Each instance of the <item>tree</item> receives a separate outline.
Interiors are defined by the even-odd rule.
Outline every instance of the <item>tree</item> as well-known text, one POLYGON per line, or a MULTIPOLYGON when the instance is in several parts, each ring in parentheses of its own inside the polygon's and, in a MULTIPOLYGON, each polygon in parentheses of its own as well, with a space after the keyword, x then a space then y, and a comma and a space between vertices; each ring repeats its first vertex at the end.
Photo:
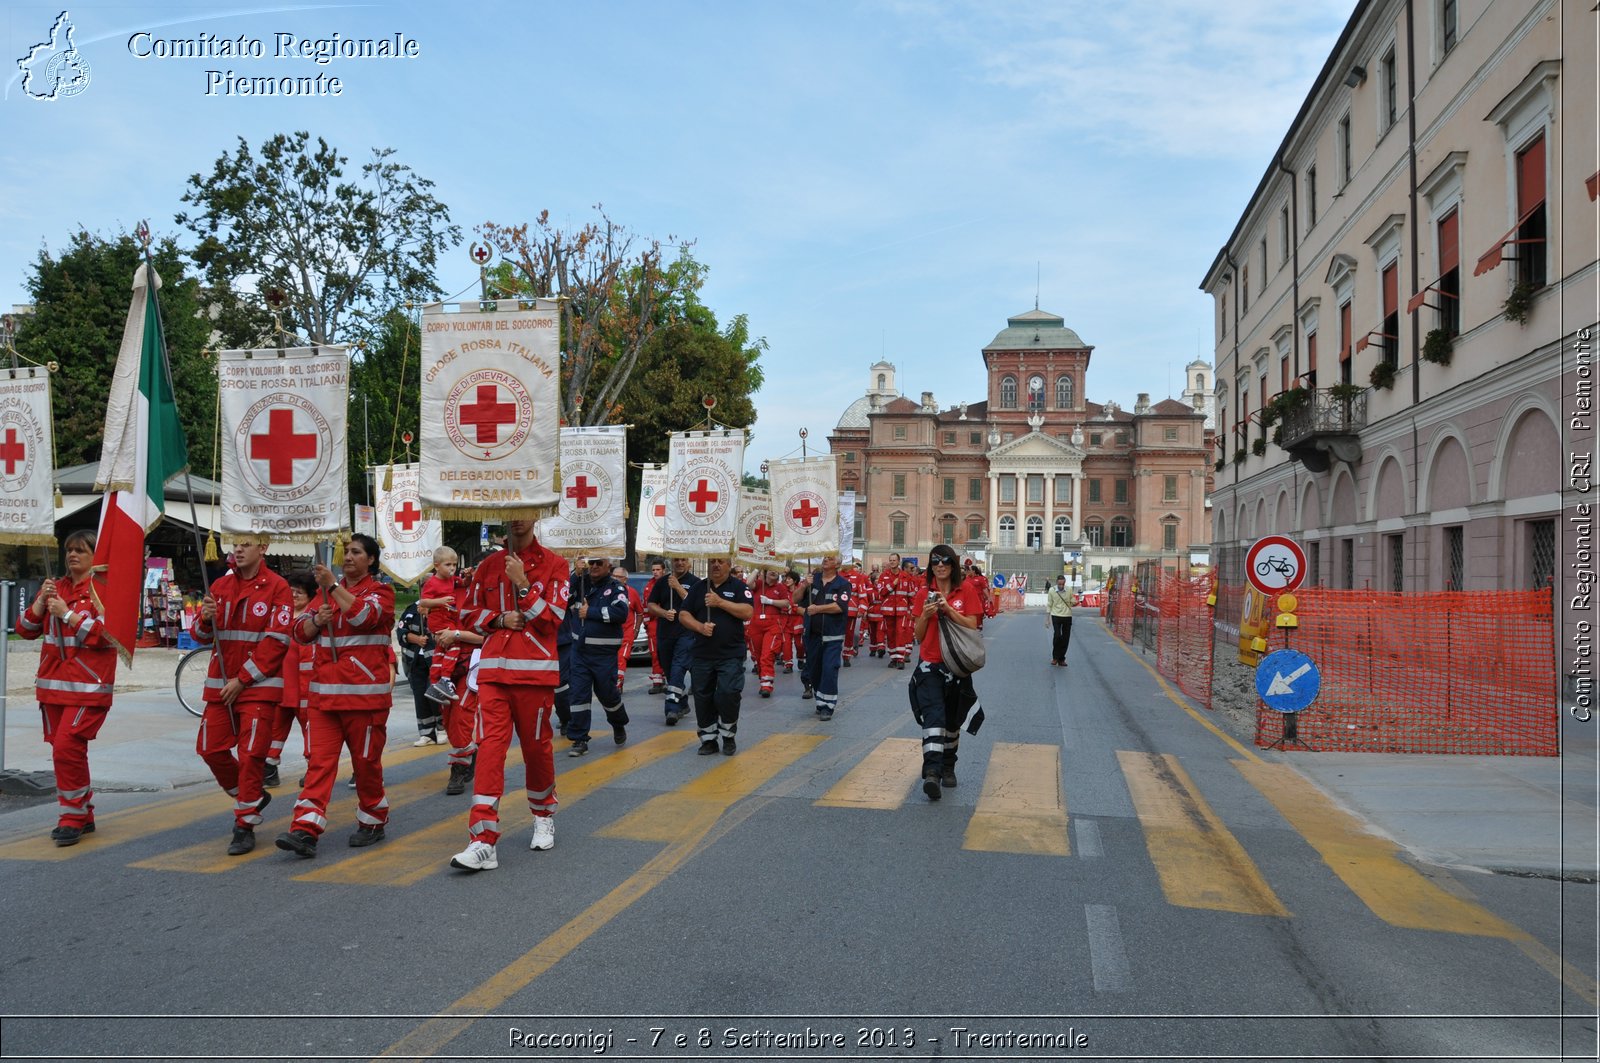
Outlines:
MULTIPOLYGON (((107 398, 130 305, 134 273, 145 257, 140 244, 127 232, 109 240, 81 229, 71 237, 67 249, 57 257, 42 249, 28 284, 36 312, 20 317, 16 348, 34 362, 58 361, 59 369, 51 381, 57 466, 68 466, 96 460, 100 453, 107 398)), ((214 364, 202 354, 211 332, 198 279, 185 274, 183 255, 171 237, 152 245, 151 254, 162 285, 158 293, 180 417, 186 437, 191 469, 199 475, 212 476, 217 389, 214 364)))
POLYGON ((688 255, 689 243, 681 243, 679 260, 664 266, 661 241, 645 240, 614 221, 597 205, 598 219, 569 232, 553 225, 546 210, 530 225, 483 224, 477 231, 506 258, 492 274, 496 293, 511 297, 560 297, 562 301, 562 413, 566 425, 616 424, 620 413, 618 404, 655 330, 680 317, 703 281, 704 269, 688 255))
POLYGON ((275 289, 286 296, 285 324, 314 343, 348 342, 371 335, 384 314, 403 302, 441 295, 433 277, 439 248, 460 242, 460 228, 450 223, 448 209, 431 195, 433 183, 392 159, 393 149, 374 149, 358 180, 344 180, 347 158, 322 139, 303 132, 274 135, 261 146, 259 160, 241 136, 236 152, 219 157, 210 175, 192 174, 183 198, 197 213, 179 213, 177 223, 190 227, 200 240, 192 255, 213 288, 238 291, 242 281, 253 276, 262 294, 275 289))

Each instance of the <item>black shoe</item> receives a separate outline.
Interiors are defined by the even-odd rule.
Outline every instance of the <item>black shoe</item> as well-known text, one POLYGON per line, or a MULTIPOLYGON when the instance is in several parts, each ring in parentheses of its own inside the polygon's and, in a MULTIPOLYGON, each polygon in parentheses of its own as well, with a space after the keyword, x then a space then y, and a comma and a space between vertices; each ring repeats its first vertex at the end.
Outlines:
POLYGON ((255 835, 253 829, 236 827, 233 831, 231 842, 226 851, 227 855, 234 856, 243 855, 252 851, 255 846, 255 835))
POLYGON ((814 696, 813 688, 806 684, 803 688, 801 696, 802 699, 812 699, 814 696))
POLYGON ((667 726, 676 726, 682 715, 675 711, 669 711, 665 714, 664 721, 667 726))
POLYGON ((721 753, 726 756, 734 756, 737 750, 735 738, 732 736, 727 736, 722 739, 721 753))
POLYGON ((576 741, 567 752, 567 755, 574 758, 584 756, 588 751, 588 742, 584 741, 576 741))
POLYGON ((930 800, 937 801, 941 799, 940 779, 938 775, 929 773, 924 775, 923 782, 923 790, 925 794, 930 800))
POLYGON ((711 739, 702 742, 698 749, 697 754, 702 756, 709 755, 716 755, 719 751, 719 746, 717 740, 711 739))
POLYGON ((627 739, 627 733, 625 724, 618 722, 612 724, 615 744, 620 745, 625 743, 627 739))
POLYGON ((785 664, 783 668, 783 674, 792 674, 793 670, 793 665, 785 664))
POLYGON ((56 841, 58 845, 69 845, 74 844, 85 834, 94 833, 96 828, 94 821, 89 821, 81 828, 77 828, 59 825, 51 831, 51 838, 56 841), (60 839, 70 836, 72 840, 64 842, 60 839))
POLYGON ((278 765, 268 765, 266 766, 263 776, 262 784, 264 788, 274 788, 281 785, 280 775, 278 765))
POLYGON ((817 712, 817 716, 820 721, 831 721, 834 714, 832 710, 823 710, 819 709, 817 712))
POLYGON ((770 698, 773 691, 769 688, 764 687, 759 690, 759 697, 764 698, 770 698))
POLYGON ((369 825, 363 824, 358 826, 357 831, 348 838, 348 846, 357 848, 369 846, 385 838, 385 827, 381 825, 369 825))
POLYGON ((842 664, 843 662, 843 667, 847 668, 851 667, 851 658, 844 658, 842 664))
POLYGON ((751 674, 759 674, 759 666, 753 663, 751 670, 751 674))
POLYGON ((275 843, 278 849, 294 853, 302 858, 314 858, 316 854, 318 839, 307 831, 296 830, 283 833, 278 836, 275 843))
POLYGON ((455 764, 450 766, 450 775, 444 792, 448 795, 458 795, 464 792, 467 783, 472 777, 473 772, 471 766, 460 764, 455 764))
POLYGON ((943 768, 941 779, 941 785, 945 788, 955 788, 958 784, 956 775, 953 766, 943 768))
POLYGON ((665 688, 664 684, 660 683, 652 683, 648 690, 648 694, 652 695, 661 694, 665 688))

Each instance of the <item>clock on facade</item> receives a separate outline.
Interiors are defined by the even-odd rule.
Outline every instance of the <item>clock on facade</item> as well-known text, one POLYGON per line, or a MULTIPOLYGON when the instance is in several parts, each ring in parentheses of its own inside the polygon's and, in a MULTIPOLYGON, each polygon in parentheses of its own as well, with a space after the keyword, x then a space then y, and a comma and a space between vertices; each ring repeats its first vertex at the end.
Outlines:
POLYGON ((1042 392, 1044 385, 1044 381, 1042 377, 1038 375, 1034 375, 1030 379, 1028 383, 1029 392, 1042 392))

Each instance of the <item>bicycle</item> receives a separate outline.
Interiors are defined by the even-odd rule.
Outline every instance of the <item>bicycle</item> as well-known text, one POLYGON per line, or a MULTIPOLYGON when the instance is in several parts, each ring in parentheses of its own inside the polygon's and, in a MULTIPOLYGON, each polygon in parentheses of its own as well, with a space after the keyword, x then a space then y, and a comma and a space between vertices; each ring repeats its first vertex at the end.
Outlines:
POLYGON ((208 645, 190 651, 180 659, 175 671, 175 691, 180 705, 193 716, 202 717, 204 710, 203 696, 212 650, 208 645))

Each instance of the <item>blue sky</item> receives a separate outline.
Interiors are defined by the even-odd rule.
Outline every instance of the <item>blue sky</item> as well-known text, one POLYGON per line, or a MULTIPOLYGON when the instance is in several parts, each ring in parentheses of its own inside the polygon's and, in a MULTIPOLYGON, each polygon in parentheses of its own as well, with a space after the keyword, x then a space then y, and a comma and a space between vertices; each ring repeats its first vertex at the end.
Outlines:
MULTIPOLYGON (((1354 0, 1195 2, 845 2, 424 4, 106 3, 68 7, 92 81, 78 96, 43 103, 24 96, 15 61, 46 36, 63 7, 11 1, 0 16, 6 56, 0 167, 0 304, 26 301, 25 282, 42 244, 59 249, 79 226, 110 235, 147 217, 157 233, 174 233, 184 182, 244 137, 254 145, 276 132, 309 129, 358 162, 379 145, 429 179, 467 235, 481 222, 523 223, 547 208, 556 221, 581 225, 595 204, 642 235, 695 239, 694 255, 711 268, 703 297, 723 321, 741 312, 770 344, 748 465, 798 452, 801 426, 817 450, 880 356, 896 364, 902 393, 933 391, 941 406, 984 398, 981 347, 1037 299, 1095 347, 1086 395, 1131 406, 1137 391, 1177 395, 1186 362, 1211 355, 1211 303, 1196 286, 1238 217, 1351 10, 1354 0), (421 49, 413 60, 271 59, 277 32, 303 37, 408 35, 421 49), (334 74, 344 82, 342 96, 298 99, 206 96, 208 68, 255 76, 334 74), (135 58, 128 39, 143 30, 159 38, 244 35, 265 41, 266 60, 135 58)), ((463 247, 443 253, 440 282, 449 293, 469 286, 477 274, 463 247)))

